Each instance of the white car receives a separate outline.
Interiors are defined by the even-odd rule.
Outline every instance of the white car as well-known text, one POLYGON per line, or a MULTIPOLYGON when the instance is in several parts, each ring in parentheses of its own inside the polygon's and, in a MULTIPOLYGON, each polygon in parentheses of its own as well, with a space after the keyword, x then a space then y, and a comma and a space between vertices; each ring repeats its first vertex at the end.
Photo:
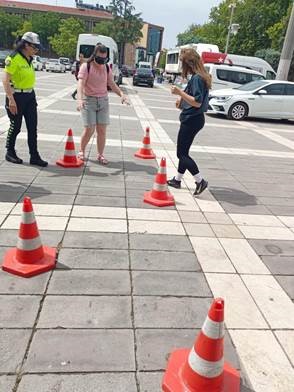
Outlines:
POLYGON ((33 59, 32 63, 34 68, 34 70, 41 71, 43 70, 43 64, 41 60, 40 56, 34 56, 33 59))
POLYGON ((61 63, 59 59, 49 59, 47 63, 46 64, 46 72, 66 72, 66 70, 65 65, 61 63))
POLYGON ((212 90, 209 96, 209 104, 208 113, 222 114, 233 120, 242 120, 248 116, 253 117, 284 119, 294 119, 294 83, 285 81, 275 80, 257 80, 234 89, 212 90))

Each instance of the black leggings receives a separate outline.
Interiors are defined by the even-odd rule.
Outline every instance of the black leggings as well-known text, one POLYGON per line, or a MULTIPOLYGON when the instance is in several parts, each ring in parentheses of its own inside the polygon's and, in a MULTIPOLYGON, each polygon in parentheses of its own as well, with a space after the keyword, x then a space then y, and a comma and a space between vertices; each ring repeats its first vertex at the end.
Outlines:
POLYGON ((14 97, 17 107, 17 114, 15 115, 11 113, 8 107, 9 103, 6 97, 6 109, 8 116, 10 120, 10 126, 7 137, 6 142, 6 146, 7 150, 14 151, 17 135, 21 132, 22 118, 24 117, 26 124, 28 135, 28 143, 30 155, 34 156, 38 155, 37 146, 37 104, 35 95, 34 91, 30 93, 14 93, 14 97))
POLYGON ((184 174, 187 169, 193 176, 199 173, 199 169, 196 163, 189 155, 189 151, 194 139, 197 134, 203 127, 205 123, 205 119, 204 114, 199 114, 192 119, 181 123, 177 139, 177 156, 179 160, 178 167, 178 173, 184 174))

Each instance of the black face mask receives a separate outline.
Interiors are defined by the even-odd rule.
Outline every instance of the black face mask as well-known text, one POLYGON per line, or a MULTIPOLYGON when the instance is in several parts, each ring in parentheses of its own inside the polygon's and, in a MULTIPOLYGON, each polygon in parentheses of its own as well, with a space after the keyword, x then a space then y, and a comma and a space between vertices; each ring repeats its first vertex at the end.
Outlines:
POLYGON ((97 64, 104 64, 108 63, 109 59, 108 57, 104 58, 106 57, 95 56, 94 59, 97 64))

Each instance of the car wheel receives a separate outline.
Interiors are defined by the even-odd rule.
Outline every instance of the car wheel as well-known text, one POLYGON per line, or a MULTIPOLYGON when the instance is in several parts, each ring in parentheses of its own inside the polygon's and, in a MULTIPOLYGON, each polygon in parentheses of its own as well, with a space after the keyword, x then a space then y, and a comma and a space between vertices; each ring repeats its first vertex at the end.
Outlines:
POLYGON ((228 117, 229 119, 239 121, 244 119, 248 114, 248 105, 242 102, 235 102, 230 108, 228 112, 228 117))

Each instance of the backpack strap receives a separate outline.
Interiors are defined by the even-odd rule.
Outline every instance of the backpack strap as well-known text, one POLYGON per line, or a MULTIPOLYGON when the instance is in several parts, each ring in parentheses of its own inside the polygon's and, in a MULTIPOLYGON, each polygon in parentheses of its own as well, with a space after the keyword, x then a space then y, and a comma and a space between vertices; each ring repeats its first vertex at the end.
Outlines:
MULTIPOLYGON (((87 67, 88 75, 90 70, 90 64, 92 63, 88 62, 87 63, 87 67)), ((107 63, 106 66, 107 74, 109 74, 109 66, 107 63)))

